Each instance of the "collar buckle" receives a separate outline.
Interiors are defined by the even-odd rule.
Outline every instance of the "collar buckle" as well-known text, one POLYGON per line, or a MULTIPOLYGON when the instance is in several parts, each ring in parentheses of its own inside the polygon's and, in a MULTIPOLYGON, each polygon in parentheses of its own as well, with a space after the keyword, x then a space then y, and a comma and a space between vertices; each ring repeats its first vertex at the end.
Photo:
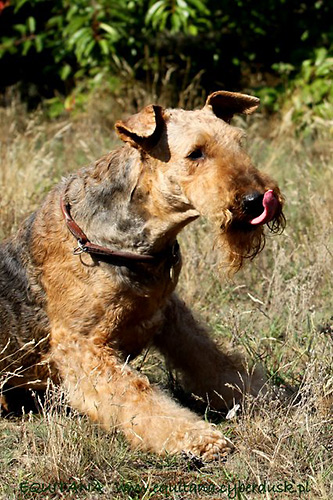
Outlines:
POLYGON ((86 247, 85 247, 80 239, 77 240, 78 246, 73 249, 73 255, 79 255, 83 253, 87 252, 87 251, 86 247))

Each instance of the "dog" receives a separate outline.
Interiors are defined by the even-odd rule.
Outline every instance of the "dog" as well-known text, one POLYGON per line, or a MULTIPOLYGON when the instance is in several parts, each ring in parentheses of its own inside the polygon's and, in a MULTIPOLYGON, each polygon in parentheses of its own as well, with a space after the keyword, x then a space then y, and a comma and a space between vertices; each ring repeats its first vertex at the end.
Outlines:
POLYGON ((257 108, 260 100, 248 95, 218 90, 210 95, 201 110, 164 109, 157 105, 150 105, 114 126, 124 145, 63 180, 50 192, 38 210, 23 223, 16 235, 2 243, 0 250, 0 306, 2 355, 1 368, 10 387, 22 386, 44 389, 49 378, 65 388, 71 405, 108 429, 120 429, 132 446, 160 454, 185 452, 209 461, 225 455, 233 444, 211 425, 167 395, 131 366, 131 362, 146 346, 154 346, 163 354, 170 366, 179 373, 184 390, 209 400, 216 409, 229 408, 247 392, 256 396, 264 382, 259 371, 248 373, 240 356, 223 353, 175 292, 182 261, 177 235, 188 224, 202 215, 211 220, 218 242, 232 270, 237 271, 248 258, 252 259, 262 250, 264 243, 264 226, 277 233, 284 227, 283 198, 277 184, 268 176, 255 169, 242 146, 243 132, 229 123, 235 113, 252 114, 257 108))

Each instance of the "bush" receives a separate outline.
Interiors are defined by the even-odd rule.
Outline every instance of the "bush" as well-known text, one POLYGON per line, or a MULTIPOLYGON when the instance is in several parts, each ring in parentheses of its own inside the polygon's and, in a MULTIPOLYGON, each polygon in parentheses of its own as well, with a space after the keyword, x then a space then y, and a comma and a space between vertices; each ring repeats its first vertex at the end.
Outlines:
MULTIPOLYGON (((188 86, 197 75, 201 75, 201 82, 206 91, 222 88, 237 89, 257 86, 273 88, 286 81, 281 75, 281 67, 294 68, 288 76, 296 74, 303 61, 312 58, 315 48, 322 47, 329 52, 333 42, 333 36, 330 24, 333 13, 333 3, 320 0, 301 3, 294 0, 260 0, 255 3, 244 0, 99 0, 93 2, 88 0, 16 0, 0 1, 0 71, 2 75, 2 89, 19 81, 22 94, 33 107, 42 97, 53 98, 58 95, 70 95, 75 87, 81 93, 103 83, 113 89, 125 78, 141 82, 148 88, 154 86, 157 92, 167 84, 176 94, 188 86)), ((272 91, 268 100, 274 101, 279 88, 272 91)))

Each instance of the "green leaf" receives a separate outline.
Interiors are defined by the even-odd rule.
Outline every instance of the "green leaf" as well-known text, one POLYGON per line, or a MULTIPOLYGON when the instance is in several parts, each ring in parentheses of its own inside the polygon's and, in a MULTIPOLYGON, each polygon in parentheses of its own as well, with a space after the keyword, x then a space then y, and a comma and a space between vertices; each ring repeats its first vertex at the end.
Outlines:
POLYGON ((36 50, 38 53, 42 52, 43 48, 43 37, 41 35, 37 35, 35 38, 35 44, 36 50))
POLYGON ((23 5, 29 1, 30 0, 19 0, 16 5, 14 11, 14 13, 16 13, 21 9, 23 5))
POLYGON ((64 20, 63 16, 57 15, 59 16, 54 16, 47 20, 46 27, 50 28, 55 27, 59 28, 59 27, 63 26, 63 20, 64 20))
POLYGON ((176 0, 177 6, 181 9, 189 10, 188 9, 188 5, 185 0, 176 0))
POLYGON ((56 118, 60 116, 60 115, 64 113, 64 105, 60 98, 56 97, 57 98, 47 99, 46 103, 48 110, 48 115, 52 118, 56 118))
POLYGON ((18 52, 17 47, 14 42, 15 42, 15 40, 14 38, 10 38, 4 37, 0 46, 4 51, 3 53, 7 52, 7 51, 11 54, 17 53, 18 52))
POLYGON ((96 42, 94 38, 90 43, 87 44, 85 49, 84 50, 83 54, 85 57, 89 57, 93 50, 96 45, 96 42))
POLYGON ((316 72, 316 76, 321 77, 330 75, 331 79, 333 76, 333 58, 326 58, 317 69, 316 72))
POLYGON ((86 23, 87 25, 87 21, 86 17, 78 16, 72 20, 67 24, 66 31, 68 34, 72 35, 77 31, 81 29, 87 28, 86 23))
POLYGON ((75 32, 70 38, 69 41, 70 46, 75 46, 81 38, 89 36, 87 37, 91 38, 91 32, 90 28, 84 27, 75 32))
POLYGON ((26 25, 21 24, 17 24, 13 26, 14 29, 19 32, 22 36, 26 35, 27 29, 26 25))
POLYGON ((118 32, 114 28, 109 25, 105 23, 101 22, 99 25, 99 27, 114 37, 116 37, 118 36, 118 32))
POLYGON ((171 22, 172 32, 176 32, 180 31, 180 28, 184 25, 184 21, 182 21, 182 19, 181 14, 180 16, 177 10, 171 17, 171 22))
POLYGON ((101 39, 99 42, 99 44, 101 48, 102 52, 104 55, 108 55, 110 52, 109 46, 108 42, 104 39, 101 39))
POLYGON ((316 51, 316 54, 315 65, 318 66, 324 61, 327 56, 327 51, 323 46, 316 51))
POLYGON ((30 39, 26 40, 23 44, 23 48, 22 53, 23 56, 26 56, 32 45, 32 41, 30 39))
POLYGON ((196 26, 192 25, 191 24, 188 28, 188 33, 193 36, 196 36, 198 33, 198 28, 196 26))
POLYGON ((159 29, 162 31, 166 29, 167 19, 168 21, 169 16, 169 12, 165 11, 160 17, 160 22, 159 29))
POLYGON ((188 2, 196 8, 198 12, 199 12, 204 15, 209 15, 210 13, 209 9, 206 7, 205 3, 200 0, 188 0, 188 2))
POLYGON ((82 68, 76 72, 74 76, 76 80, 77 79, 78 80, 82 78, 86 75, 86 69, 84 68, 82 68))
POLYGON ((300 39, 303 41, 306 41, 309 37, 309 30, 305 30, 302 34, 300 39))
POLYGON ((170 14, 169 11, 165 10, 165 9, 164 5, 163 5, 159 7, 159 8, 155 13, 155 14, 151 19, 151 23, 153 28, 156 29, 160 29, 161 31, 165 28, 166 21, 170 14))
POLYGON ((313 70, 312 61, 308 60, 304 60, 302 64, 301 75, 301 79, 300 77, 301 83, 308 83, 311 79, 313 72, 313 70))
POLYGON ((148 25, 153 19, 159 10, 160 13, 164 11, 167 8, 165 0, 159 0, 159 1, 155 3, 148 9, 145 20, 145 21, 148 25))
POLYGON ((30 33, 34 33, 36 29, 36 22, 34 18, 30 16, 27 21, 28 26, 30 33))
POLYGON ((68 64, 66 64, 61 68, 60 73, 60 77, 64 82, 68 78, 72 71, 72 69, 70 65, 68 64))

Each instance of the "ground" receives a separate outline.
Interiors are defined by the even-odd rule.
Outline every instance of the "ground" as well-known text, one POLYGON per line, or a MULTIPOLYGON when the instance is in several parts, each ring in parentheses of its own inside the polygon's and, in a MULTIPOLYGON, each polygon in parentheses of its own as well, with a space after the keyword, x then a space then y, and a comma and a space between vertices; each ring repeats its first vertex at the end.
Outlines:
MULTIPOLYGON (((333 322, 331 304, 333 243, 332 239, 333 189, 332 141, 328 125, 315 135, 296 137, 292 128, 265 122, 261 115, 238 123, 247 128, 249 152, 257 165, 277 180, 286 198, 287 228, 282 236, 268 236, 264 252, 231 280, 218 270, 209 226, 204 220, 193 223, 180 237, 184 261, 179 287, 181 295, 204 320, 209 322, 216 340, 243 349, 248 360, 260 360, 275 385, 285 394, 296 389, 297 401, 293 407, 289 402, 265 400, 256 408, 248 404, 244 411, 227 420, 216 420, 219 429, 236 443, 236 452, 224 463, 201 464, 184 458, 163 458, 131 451, 119 434, 108 435, 86 419, 64 407, 59 411, 59 393, 51 391, 42 413, 2 419, 0 423, 1 448, 0 457, 0 497, 4 499, 49 497, 54 498, 78 498, 103 498, 102 492, 113 499, 170 498, 179 500, 194 498, 238 498, 242 499, 275 498, 283 500, 287 498, 328 499, 332 497, 332 390, 333 322)), ((28 116, 16 101, 12 107, 0 110, 1 163, 0 238, 10 234, 29 211, 35 208, 48 189, 65 173, 93 160, 114 147, 116 139, 109 126, 113 108, 103 110, 108 117, 97 113, 50 123, 39 112, 28 116)), ((167 372, 156 353, 149 352, 135 362, 148 377, 173 390, 167 372)))

